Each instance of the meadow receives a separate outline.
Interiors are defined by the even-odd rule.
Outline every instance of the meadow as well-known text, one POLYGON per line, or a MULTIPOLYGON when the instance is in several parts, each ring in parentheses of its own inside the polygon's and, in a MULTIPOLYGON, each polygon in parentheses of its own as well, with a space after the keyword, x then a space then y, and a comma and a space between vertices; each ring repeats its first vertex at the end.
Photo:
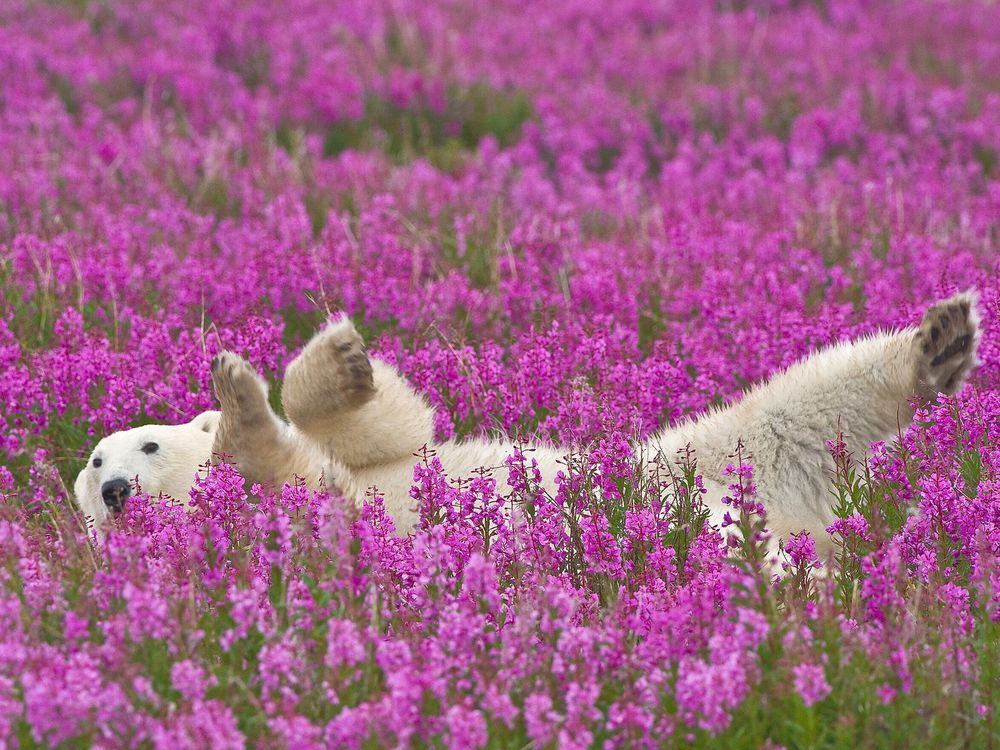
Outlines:
POLYGON ((0 4, 0 747, 425 748, 1000 748, 1000 35, 1000 5, 974 0, 619 0, 490 0, 283 0, 7 0, 0 4), (214 466, 185 499, 135 498, 101 542, 72 504, 72 482, 101 435, 149 422, 181 422, 214 405, 209 362, 223 348, 243 354, 274 383, 306 339, 334 312, 347 311, 367 338, 373 356, 396 364, 436 407, 439 438, 506 433, 580 446, 555 497, 540 491, 527 448, 508 458, 512 494, 485 477, 450 483, 429 453, 416 460, 413 497, 423 516, 416 534, 397 537, 376 496, 359 509, 324 491, 246 487, 231 465, 214 466), (649 482, 627 440, 739 395, 817 347, 875 330, 917 323, 926 305, 968 287, 981 293, 982 363, 963 392, 919 410, 913 428, 854 457, 831 434, 834 560, 818 561, 808 536, 791 541, 775 579, 759 542, 768 519, 753 497, 753 468, 735 453, 729 479, 739 534, 706 525, 696 460, 649 482))

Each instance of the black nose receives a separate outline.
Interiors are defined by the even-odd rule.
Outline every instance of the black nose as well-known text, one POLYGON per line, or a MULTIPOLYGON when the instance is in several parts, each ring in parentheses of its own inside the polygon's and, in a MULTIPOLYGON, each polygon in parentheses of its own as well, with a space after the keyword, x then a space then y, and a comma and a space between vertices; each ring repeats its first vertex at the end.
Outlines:
POLYGON ((129 483, 122 479, 115 479, 105 482, 101 487, 101 492, 104 503, 113 513, 120 513, 123 509, 125 501, 131 493, 131 489, 129 483))

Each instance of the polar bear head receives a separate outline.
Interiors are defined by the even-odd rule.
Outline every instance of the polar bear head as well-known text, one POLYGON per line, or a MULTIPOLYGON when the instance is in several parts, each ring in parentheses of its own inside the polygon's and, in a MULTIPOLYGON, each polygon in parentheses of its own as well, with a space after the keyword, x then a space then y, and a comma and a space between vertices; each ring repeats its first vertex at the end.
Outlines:
POLYGON ((104 438, 97 444, 74 484, 74 493, 78 506, 99 527, 108 518, 121 512, 127 499, 133 492, 135 479, 143 492, 153 496, 164 495, 185 501, 200 466, 209 461, 221 414, 217 411, 206 411, 187 423, 178 425, 147 425, 115 433, 104 438))

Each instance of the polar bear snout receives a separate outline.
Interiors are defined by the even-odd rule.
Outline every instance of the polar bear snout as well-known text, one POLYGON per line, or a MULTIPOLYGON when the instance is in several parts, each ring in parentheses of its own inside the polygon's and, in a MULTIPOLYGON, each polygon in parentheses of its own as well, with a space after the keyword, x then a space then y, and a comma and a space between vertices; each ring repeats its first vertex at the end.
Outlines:
POLYGON ((131 495, 131 488, 128 481, 121 479, 113 479, 103 483, 101 487, 101 493, 104 504, 112 513, 120 513, 124 508, 125 501, 131 495))

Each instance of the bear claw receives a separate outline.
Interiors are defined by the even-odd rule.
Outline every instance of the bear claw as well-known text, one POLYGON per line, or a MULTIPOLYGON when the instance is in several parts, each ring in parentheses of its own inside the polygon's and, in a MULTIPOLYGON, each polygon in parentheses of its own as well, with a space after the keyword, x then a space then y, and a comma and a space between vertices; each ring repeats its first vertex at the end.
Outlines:
POLYGON ((213 388, 223 411, 224 417, 235 418, 239 411, 256 411, 255 407, 267 408, 267 386, 261 377, 245 359, 230 351, 223 351, 214 357, 211 364, 213 388))
POLYGON ((296 360, 291 363, 286 371, 283 398, 286 413, 293 423, 303 426, 331 417, 344 409, 358 408, 368 402, 375 394, 374 371, 367 354, 363 338, 346 316, 331 317, 328 325, 311 339, 296 360))
POLYGON ((934 305, 927 310, 914 337, 914 345, 917 355, 916 392, 925 399, 931 399, 939 392, 951 395, 960 388, 967 374, 977 363, 976 352, 981 334, 979 327, 980 320, 975 308, 976 296, 975 292, 966 292, 934 305))

